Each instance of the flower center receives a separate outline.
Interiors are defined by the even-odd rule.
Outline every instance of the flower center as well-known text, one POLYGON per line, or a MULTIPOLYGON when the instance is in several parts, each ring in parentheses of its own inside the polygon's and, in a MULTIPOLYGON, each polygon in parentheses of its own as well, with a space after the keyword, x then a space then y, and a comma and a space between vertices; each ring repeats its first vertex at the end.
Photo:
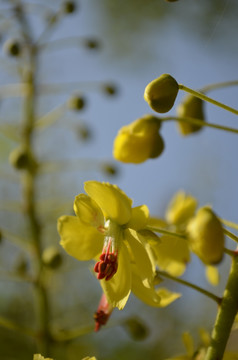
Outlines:
POLYGON ((100 256, 100 260, 95 264, 94 269, 95 272, 98 273, 97 278, 100 280, 105 278, 105 280, 110 280, 117 271, 118 266, 117 257, 117 251, 115 251, 112 247, 112 238, 109 238, 109 239, 107 243, 104 247, 101 255, 100 256))

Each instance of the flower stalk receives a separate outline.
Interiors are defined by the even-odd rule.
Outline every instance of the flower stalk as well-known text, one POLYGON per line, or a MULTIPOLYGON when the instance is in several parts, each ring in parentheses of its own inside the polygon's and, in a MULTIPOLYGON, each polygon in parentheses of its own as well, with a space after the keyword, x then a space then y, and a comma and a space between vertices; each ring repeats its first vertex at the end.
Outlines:
POLYGON ((234 320, 238 310, 238 293, 237 289, 238 277, 238 257, 234 256, 232 264, 230 273, 224 293, 219 309, 213 330, 212 335, 211 345, 208 349, 206 356, 204 360, 222 360, 226 346, 231 330, 234 320))

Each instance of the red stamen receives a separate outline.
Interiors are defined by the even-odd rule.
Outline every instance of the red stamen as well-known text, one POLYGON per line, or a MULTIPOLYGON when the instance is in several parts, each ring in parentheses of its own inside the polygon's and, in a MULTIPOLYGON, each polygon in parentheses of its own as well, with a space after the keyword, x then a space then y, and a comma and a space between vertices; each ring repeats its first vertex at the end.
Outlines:
POLYGON ((94 315, 95 323, 95 331, 99 331, 101 327, 101 326, 106 324, 111 314, 113 309, 111 305, 110 306, 106 298, 105 294, 103 294, 100 301, 97 311, 94 315))
POLYGON ((105 280, 110 280, 114 275, 117 271, 118 266, 117 257, 117 253, 113 251, 114 252, 110 252, 111 244, 111 240, 109 240, 106 248, 104 247, 102 253, 99 258, 100 260, 95 264, 94 269, 95 272, 98 273, 97 278, 100 280, 105 278, 105 280))

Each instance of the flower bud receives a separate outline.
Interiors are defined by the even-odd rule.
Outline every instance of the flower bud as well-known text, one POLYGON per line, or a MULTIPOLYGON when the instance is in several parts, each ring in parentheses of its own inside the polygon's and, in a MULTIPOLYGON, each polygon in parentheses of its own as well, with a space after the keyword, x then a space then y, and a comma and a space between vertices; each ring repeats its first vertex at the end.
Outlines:
POLYGON ((118 174, 118 169, 115 165, 108 163, 103 163, 101 167, 102 170, 106 175, 115 176, 118 174))
POLYGON ((149 334, 149 331, 147 327, 140 319, 136 318, 130 318, 126 320, 122 323, 122 325, 123 327, 131 337, 134 340, 140 341, 143 340, 147 338, 149 334))
POLYGON ((76 10, 76 5, 75 1, 65 1, 63 4, 63 12, 66 14, 70 14, 75 12, 76 10))
POLYGON ((82 110, 85 106, 85 98, 81 96, 77 95, 73 96, 68 100, 67 105, 70 110, 74 110, 77 111, 82 110))
POLYGON ((42 256, 42 260, 45 266, 50 267, 48 268, 54 269, 58 268, 62 263, 62 256, 57 247, 53 246, 50 246, 43 251, 42 256))
POLYGON ((164 142, 158 131, 161 125, 161 124, 158 118, 151 115, 147 115, 143 117, 136 120, 132 123, 128 125, 121 128, 118 133, 114 141, 113 155, 115 159, 127 163, 141 163, 145 161, 150 158, 155 158, 159 156, 163 151, 164 147, 164 142))
MULTIPOLYGON (((186 96, 183 102, 179 105, 177 109, 177 113, 179 117, 189 117, 197 119, 203 121, 205 121, 204 111, 203 107, 204 101, 194 96, 190 95, 189 95, 187 96, 186 96)), ((179 120, 178 125, 179 130, 182 135, 186 135, 199 131, 203 126, 196 125, 181 121, 181 123, 179 120)))
POLYGON ((18 40, 14 39, 9 39, 4 45, 4 51, 5 51, 7 55, 14 57, 18 57, 21 53, 22 49, 22 45, 21 44, 18 40))
POLYGON ((36 168, 36 164, 34 160, 29 152, 23 148, 20 147, 15 149, 10 153, 9 157, 9 161, 11 165, 15 168, 19 170, 30 169, 35 170, 36 168))
POLYGON ((187 233, 191 249, 204 263, 210 265, 219 263, 222 260, 224 251, 224 240, 225 242, 224 234, 221 222, 212 210, 208 207, 204 207, 199 209, 195 217, 191 219, 187 226, 187 233))
POLYGON ((100 46, 100 42, 96 39, 86 39, 84 42, 86 47, 89 49, 98 49, 100 46))
POLYGON ((144 94, 144 98, 153 110, 159 113, 166 113, 172 108, 178 93, 179 87, 178 83, 173 77, 168 74, 163 74, 158 78, 149 83, 146 87, 144 94))
POLYGON ((103 90, 105 93, 106 94, 110 96, 115 95, 118 91, 117 87, 115 85, 111 84, 107 84, 103 86, 103 90))

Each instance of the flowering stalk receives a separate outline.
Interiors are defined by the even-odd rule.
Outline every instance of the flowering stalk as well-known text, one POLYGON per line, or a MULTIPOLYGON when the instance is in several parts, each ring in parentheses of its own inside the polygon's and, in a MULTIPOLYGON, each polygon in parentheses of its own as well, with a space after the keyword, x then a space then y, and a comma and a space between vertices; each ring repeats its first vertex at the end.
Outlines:
POLYGON ((217 316, 212 334, 212 338, 210 347, 208 349, 206 356, 204 360, 222 360, 225 349, 231 330, 234 320, 238 310, 238 290, 237 286, 238 282, 238 258, 236 255, 233 260, 230 273, 221 303, 219 309, 217 316))
POLYGON ((43 280, 43 267, 41 255, 41 226, 36 211, 36 193, 35 184, 37 172, 37 162, 33 150, 33 133, 35 120, 36 96, 36 87, 37 49, 34 45, 30 34, 32 33, 20 2, 16 3, 14 10, 18 21, 21 27, 23 36, 26 43, 27 59, 26 68, 23 74, 22 82, 27 85, 28 90, 23 101, 23 120, 21 130, 22 137, 21 144, 25 152, 30 158, 30 162, 21 173, 21 177, 23 201, 23 208, 28 221, 32 242, 34 258, 33 262, 35 269, 35 292, 36 296, 39 332, 38 342, 39 350, 43 353, 49 353, 50 334, 49 331, 49 308, 47 290, 43 280))

